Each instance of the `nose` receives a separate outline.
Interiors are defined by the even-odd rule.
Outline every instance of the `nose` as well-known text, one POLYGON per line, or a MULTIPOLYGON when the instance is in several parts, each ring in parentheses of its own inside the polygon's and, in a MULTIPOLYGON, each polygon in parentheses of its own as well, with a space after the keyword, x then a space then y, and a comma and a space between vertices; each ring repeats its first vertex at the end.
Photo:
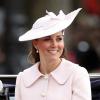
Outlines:
POLYGON ((57 41, 56 40, 52 40, 51 43, 52 48, 53 47, 57 47, 57 41))

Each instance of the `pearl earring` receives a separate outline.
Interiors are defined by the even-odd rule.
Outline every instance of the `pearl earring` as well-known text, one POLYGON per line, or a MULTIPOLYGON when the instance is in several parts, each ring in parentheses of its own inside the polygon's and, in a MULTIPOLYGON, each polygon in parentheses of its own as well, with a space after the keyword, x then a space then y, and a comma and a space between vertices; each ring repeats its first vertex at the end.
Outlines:
POLYGON ((36 46, 35 45, 36 53, 40 53, 39 52, 36 46))
POLYGON ((38 49, 36 49, 36 53, 39 53, 38 49))

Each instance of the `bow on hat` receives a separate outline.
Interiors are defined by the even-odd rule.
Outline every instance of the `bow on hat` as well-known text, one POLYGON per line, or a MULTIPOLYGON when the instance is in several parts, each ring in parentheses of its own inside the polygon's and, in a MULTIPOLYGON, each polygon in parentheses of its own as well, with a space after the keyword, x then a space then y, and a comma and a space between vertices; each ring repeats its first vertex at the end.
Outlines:
POLYGON ((52 12, 48 12, 46 9, 46 13, 49 15, 46 16, 48 16, 52 19, 64 19, 66 15, 64 14, 62 10, 60 10, 58 15, 57 16, 52 12))

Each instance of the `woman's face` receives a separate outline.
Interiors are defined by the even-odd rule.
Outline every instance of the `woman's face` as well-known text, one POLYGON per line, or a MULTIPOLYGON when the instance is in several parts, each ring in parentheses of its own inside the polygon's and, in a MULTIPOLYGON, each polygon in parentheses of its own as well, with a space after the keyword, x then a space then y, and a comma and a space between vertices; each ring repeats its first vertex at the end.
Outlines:
POLYGON ((59 59, 63 52, 64 47, 64 43, 63 38, 64 37, 62 32, 58 32, 54 34, 53 35, 42 38, 35 40, 33 40, 33 45, 38 49, 40 57, 40 59, 44 59, 42 58, 46 59, 50 59, 54 60, 59 59))

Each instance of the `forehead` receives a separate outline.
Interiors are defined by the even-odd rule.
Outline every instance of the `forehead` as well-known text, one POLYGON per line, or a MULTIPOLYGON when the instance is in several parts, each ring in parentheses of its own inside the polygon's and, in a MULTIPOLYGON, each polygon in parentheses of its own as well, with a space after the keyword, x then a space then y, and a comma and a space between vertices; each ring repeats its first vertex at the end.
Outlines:
POLYGON ((46 38, 59 37, 63 36, 64 35, 64 31, 59 31, 61 32, 57 32, 52 35, 41 38, 33 40, 34 41, 41 40, 46 38))

